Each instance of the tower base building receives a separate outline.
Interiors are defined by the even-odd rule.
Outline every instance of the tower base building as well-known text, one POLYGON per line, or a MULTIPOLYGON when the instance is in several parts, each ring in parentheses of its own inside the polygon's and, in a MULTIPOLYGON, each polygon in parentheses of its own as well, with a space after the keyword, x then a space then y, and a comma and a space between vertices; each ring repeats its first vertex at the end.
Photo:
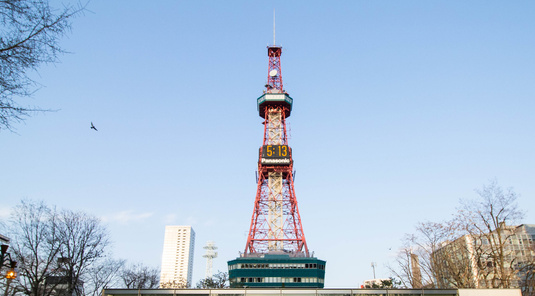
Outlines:
POLYGON ((230 288, 265 287, 282 288, 286 287, 305 288, 324 288, 325 268, 326 262, 313 257, 297 257, 290 254, 281 253, 277 254, 276 253, 260 254, 250 254, 245 257, 240 257, 234 260, 228 262, 230 288))

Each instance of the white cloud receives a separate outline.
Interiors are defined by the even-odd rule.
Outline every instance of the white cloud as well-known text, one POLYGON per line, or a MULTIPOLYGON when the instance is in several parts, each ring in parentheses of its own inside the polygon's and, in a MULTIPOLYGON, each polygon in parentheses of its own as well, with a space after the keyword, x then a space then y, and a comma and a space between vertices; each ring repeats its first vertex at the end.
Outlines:
MULTIPOLYGON (((197 225, 200 221, 196 217, 191 215, 186 217, 183 217, 176 214, 168 214, 162 217, 164 224, 167 225, 188 225, 193 226, 197 225)), ((211 221, 207 221, 209 225, 215 223, 211 223, 211 221)))
POLYGON ((204 221, 204 226, 208 226, 208 227, 212 226, 217 225, 216 221, 212 219, 208 219, 204 221))
POLYGON ((192 226, 197 224, 198 220, 197 218, 192 216, 188 216, 186 219, 186 224, 184 225, 192 225, 192 226))
POLYGON ((153 212, 139 213, 132 213, 134 212, 130 210, 128 211, 123 211, 110 215, 102 217, 103 222, 117 222, 121 224, 128 224, 129 222, 140 221, 144 220, 150 217, 154 214, 153 212))
POLYGON ((177 218, 177 215, 175 214, 169 214, 164 217, 164 224, 166 225, 170 225, 174 224, 177 218))

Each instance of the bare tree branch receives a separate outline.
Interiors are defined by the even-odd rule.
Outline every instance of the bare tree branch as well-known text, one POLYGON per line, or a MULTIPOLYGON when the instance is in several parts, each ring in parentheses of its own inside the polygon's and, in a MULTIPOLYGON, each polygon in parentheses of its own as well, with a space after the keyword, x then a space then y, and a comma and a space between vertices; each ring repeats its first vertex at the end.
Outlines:
MULTIPOLYGON (((81 212, 61 211, 49 207, 42 202, 22 201, 20 205, 15 208, 10 219, 9 231, 12 241, 13 254, 18 263, 19 273, 17 289, 30 296, 50 296, 56 294, 61 290, 71 295, 84 295, 82 282, 92 279, 91 273, 96 271, 102 264, 106 264, 107 248, 110 244, 107 232, 98 219, 81 212)), ((106 284, 107 278, 103 277, 100 282, 91 282, 90 289, 95 285, 106 284)), ((113 269, 123 261, 112 261, 109 273, 113 273, 113 269)))
POLYGON ((97 264, 88 270, 87 274, 84 278, 84 289, 85 295, 94 296, 100 296, 103 289, 106 288, 119 287, 120 271, 124 266, 125 260, 106 259, 106 260, 98 262, 97 264))
POLYGON ((62 10, 57 10, 50 6, 48 0, 0 0, 0 7, 0 130, 5 129, 12 130, 12 123, 22 121, 32 113, 37 112, 50 111, 25 105, 15 102, 24 97, 30 97, 36 89, 37 83, 27 76, 29 71, 36 71, 41 64, 57 63, 59 55, 65 53, 59 45, 59 40, 70 30, 72 18, 80 14, 85 10, 85 6, 79 3, 74 5, 65 5, 62 10))
POLYGON ((211 277, 206 278, 199 281, 196 286, 197 289, 217 289, 228 288, 228 273, 224 272, 219 272, 217 273, 211 277))
POLYGON ((43 203, 33 203, 29 201, 22 201, 20 205, 16 207, 12 213, 11 220, 10 235, 12 238, 12 242, 11 246, 18 264, 20 289, 27 295, 42 295, 46 296, 51 295, 54 286, 47 283, 47 276, 53 275, 57 273, 57 269, 56 260, 59 255, 61 244, 58 236, 58 232, 53 221, 57 220, 57 214, 55 210, 50 208, 43 203))
POLYGON ((405 287, 418 288, 419 282, 412 258, 418 256, 422 274, 422 286, 432 288, 514 288, 524 287, 525 296, 534 281, 533 270, 535 266, 535 254, 534 243, 531 238, 535 231, 531 225, 510 226, 520 221, 524 214, 516 205, 517 194, 510 188, 505 190, 500 187, 495 179, 477 191, 477 199, 461 200, 457 214, 449 221, 437 223, 433 222, 417 223, 415 234, 407 235, 403 240, 403 246, 396 259, 396 266, 389 269, 399 279, 405 287))
POLYGON ((160 272, 158 268, 152 268, 144 265, 140 263, 131 265, 123 269, 120 276, 122 281, 124 285, 127 289, 146 289, 157 288, 159 283, 159 276, 160 272))

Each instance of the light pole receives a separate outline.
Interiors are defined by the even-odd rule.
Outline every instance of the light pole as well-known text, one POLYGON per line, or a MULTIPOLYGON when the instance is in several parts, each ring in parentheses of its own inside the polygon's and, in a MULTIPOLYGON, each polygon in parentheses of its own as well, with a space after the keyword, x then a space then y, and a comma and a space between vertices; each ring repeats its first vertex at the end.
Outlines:
POLYGON ((6 288, 4 294, 4 296, 8 296, 9 287, 11 283, 11 281, 17 277, 17 272, 16 274, 15 268, 17 264, 17 262, 12 260, 11 255, 7 251, 9 247, 8 245, 1 245, 0 254, 0 275, 2 270, 3 266, 8 267, 10 269, 6 272, 5 277, 7 279, 6 284, 6 288))

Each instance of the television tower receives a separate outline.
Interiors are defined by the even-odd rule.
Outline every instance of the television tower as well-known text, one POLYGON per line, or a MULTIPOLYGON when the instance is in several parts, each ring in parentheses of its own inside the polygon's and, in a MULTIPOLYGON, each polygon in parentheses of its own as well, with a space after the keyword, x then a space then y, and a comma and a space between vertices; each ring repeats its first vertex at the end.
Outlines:
POLYGON ((291 114, 293 99, 284 91, 281 71, 281 58, 282 47, 274 45, 268 47, 268 76, 265 93, 257 100, 259 115, 265 119, 263 123, 264 129, 262 146, 259 151, 257 191, 254 206, 246 247, 244 253, 266 253, 272 251, 280 251, 296 253, 303 252, 305 256, 310 255, 307 246, 295 195, 293 177, 293 165, 292 152, 288 142, 286 120, 291 114))
POLYGON ((325 275, 325 261, 310 256, 304 233, 294 188, 293 160, 292 151, 288 142, 286 119, 291 115, 293 100, 284 89, 282 77, 281 59, 282 47, 275 45, 275 39, 273 45, 267 47, 268 61, 268 76, 264 92, 257 100, 257 108, 259 115, 263 119, 263 141, 259 151, 257 188, 252 217, 244 253, 234 260, 228 261, 230 286, 234 288, 239 287, 296 287, 323 288, 325 275))

